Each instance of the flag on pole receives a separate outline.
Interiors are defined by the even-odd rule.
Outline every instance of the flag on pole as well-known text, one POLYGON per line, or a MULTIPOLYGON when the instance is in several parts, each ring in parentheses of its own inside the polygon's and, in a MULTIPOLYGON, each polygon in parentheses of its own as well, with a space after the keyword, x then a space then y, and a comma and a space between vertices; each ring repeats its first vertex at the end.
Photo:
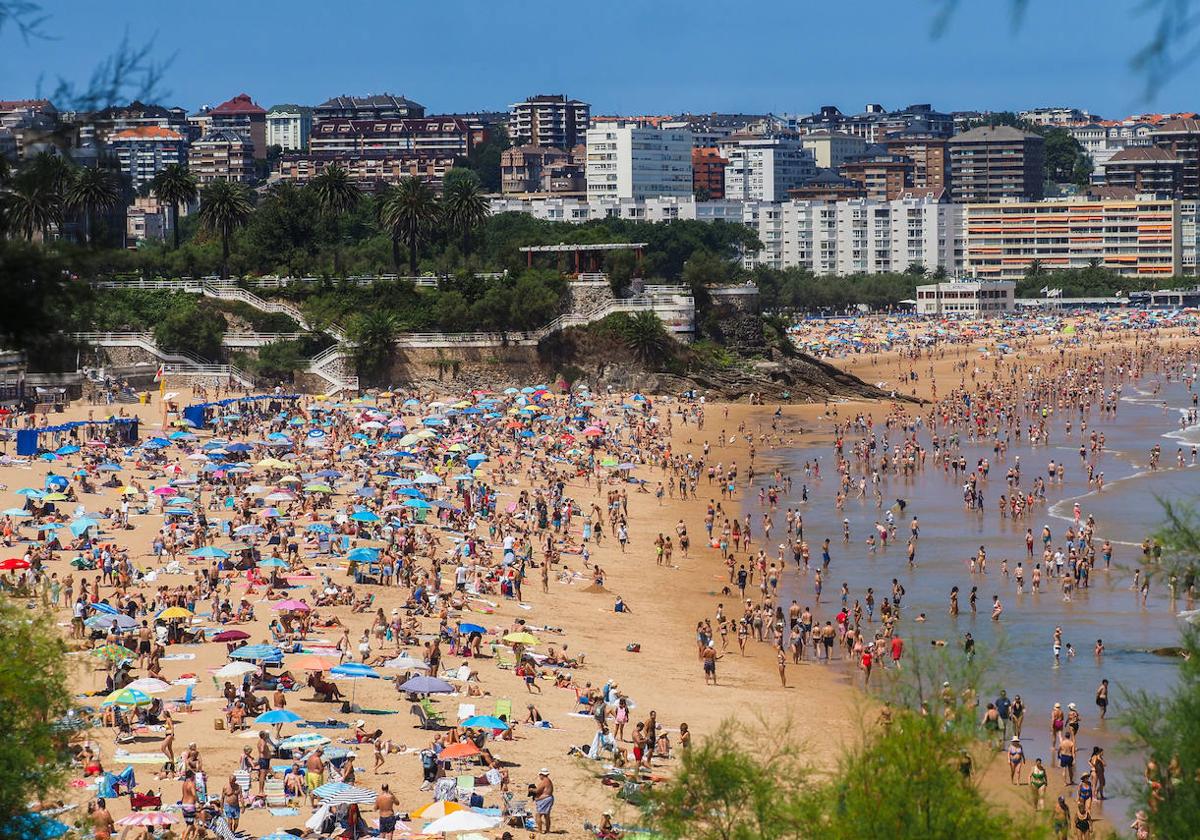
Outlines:
POLYGON ((1045 286, 1040 289, 1040 293, 1044 295, 1048 295, 1050 290, 1048 286, 1045 286))
POLYGON ((160 364, 160 365, 157 369, 154 379, 154 381, 161 383, 163 381, 165 369, 164 370, 164 365, 160 364))

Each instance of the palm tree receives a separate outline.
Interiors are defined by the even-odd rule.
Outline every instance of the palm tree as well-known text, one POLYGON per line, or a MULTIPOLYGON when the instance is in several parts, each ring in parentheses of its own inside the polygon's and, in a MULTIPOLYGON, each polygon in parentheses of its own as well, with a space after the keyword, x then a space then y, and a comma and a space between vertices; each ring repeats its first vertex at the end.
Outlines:
POLYGON ((120 197, 116 180, 109 171, 96 167, 79 169, 67 185, 65 193, 65 203, 68 208, 77 210, 83 214, 85 233, 85 242, 90 244, 93 213, 111 210, 118 202, 120 197))
POLYGON ((624 340, 626 346, 641 363, 648 364, 656 364, 668 355, 670 348, 670 337, 658 315, 649 311, 641 311, 629 316, 624 326, 624 340))
POLYGON ((350 212, 356 207, 361 197, 361 189, 350 177, 346 169, 337 163, 333 163, 311 181, 310 186, 314 193, 321 212, 333 225, 335 230, 334 249, 334 274, 340 274, 340 234, 336 228, 339 217, 350 212))
POLYGON ((170 206, 172 211, 174 249, 179 249, 179 225, 180 205, 191 204, 198 196, 198 188, 195 176, 183 164, 169 164, 157 173, 151 181, 151 189, 158 200, 170 206))
POLYGON ((66 157, 46 151, 42 151, 35 156, 24 171, 40 181, 52 191, 60 195, 65 194, 74 176, 74 166, 66 157))
POLYGON ((201 193, 200 220, 205 229, 220 236, 222 243, 221 276, 224 280, 228 276, 229 244, 230 238, 235 231, 246 224, 253 210, 249 192, 245 186, 236 182, 225 180, 217 180, 206 186, 201 193))
POLYGON ((443 213, 449 228, 460 233, 462 237, 462 248, 464 256, 469 252, 469 239, 471 231, 483 224, 491 213, 478 175, 469 170, 463 170, 452 179, 447 176, 443 198, 443 213))
POLYGON ((354 346, 356 361, 363 371, 375 378, 380 378, 379 374, 386 373, 391 356, 392 344, 401 325, 395 314, 378 309, 374 309, 363 313, 356 314, 348 325, 347 333, 354 346))
POLYGON ((417 275, 418 246, 429 234, 439 216, 438 206, 432 190, 418 176, 408 176, 386 191, 381 201, 379 213, 381 223, 392 238, 394 263, 399 266, 399 243, 402 239, 408 246, 410 275, 417 275))
POLYGON ((13 180, 11 187, 3 198, 7 224, 24 235, 26 239, 32 241, 36 232, 46 233, 47 229, 63 223, 63 200, 61 194, 30 171, 13 180))

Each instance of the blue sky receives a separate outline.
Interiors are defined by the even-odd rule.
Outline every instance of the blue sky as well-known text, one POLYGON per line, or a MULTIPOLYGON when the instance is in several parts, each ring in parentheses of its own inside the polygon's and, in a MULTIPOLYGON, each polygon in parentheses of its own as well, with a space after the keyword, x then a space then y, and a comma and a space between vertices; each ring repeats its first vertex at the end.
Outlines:
POLYGON ((1193 86, 1200 64, 1186 68, 1149 100, 1128 59, 1149 39, 1155 18, 1137 11, 1143 0, 1029 0, 1024 24, 1013 30, 1010 0, 960 0, 953 21, 939 38, 931 33, 939 4, 933 0, 810 2, 803 0, 613 0, 585 3, 477 0, 334 2, 327 0, 244 0, 240 2, 97 3, 78 0, 41 0, 51 16, 44 26, 54 39, 23 43, 12 28, 0 31, 0 99, 25 97, 52 87, 59 76, 81 83, 127 30, 135 44, 155 37, 158 55, 175 57, 166 77, 167 103, 194 109, 246 91, 264 106, 285 102, 315 104, 335 94, 388 92, 407 95, 434 112, 499 109, 532 93, 565 93, 592 103, 595 113, 666 113, 687 111, 808 112, 828 103, 854 113, 869 101, 892 107, 926 101, 943 110, 975 108, 999 110, 1067 103, 1111 117, 1139 111, 1200 110, 1193 86))

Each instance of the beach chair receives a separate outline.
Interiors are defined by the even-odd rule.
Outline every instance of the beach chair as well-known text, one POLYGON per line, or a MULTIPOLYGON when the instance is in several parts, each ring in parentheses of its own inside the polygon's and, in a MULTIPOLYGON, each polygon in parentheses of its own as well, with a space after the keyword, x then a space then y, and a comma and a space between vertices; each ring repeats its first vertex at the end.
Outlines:
POLYGON ((524 799, 518 799, 512 791, 503 793, 502 817, 505 824, 525 828, 525 820, 530 816, 527 804, 524 799))
POLYGON ((470 808, 475 789, 475 776, 468 774, 457 776, 456 780, 457 796, 459 803, 470 808))
POLYGON ((514 669, 517 663, 515 657, 509 655, 508 649, 502 648, 496 648, 494 655, 494 659, 497 666, 502 669, 514 669))
POLYGON ((495 705, 495 716, 501 719, 511 723, 512 717, 512 700, 508 698, 497 698, 495 705))
POLYGON ((194 691, 195 685, 189 684, 186 689, 184 697, 176 703, 177 710, 191 712, 194 698, 194 691))
POLYGON ((272 779, 266 779, 264 787, 264 796, 267 807, 283 807, 287 806, 288 802, 285 792, 284 783, 283 779, 272 779))
POLYGON ((461 721, 476 715, 476 708, 474 704, 468 703, 460 703, 458 707, 457 716, 458 720, 461 721))
POLYGON ((410 712, 418 718, 419 722, 420 729, 438 729, 437 723, 430 719, 423 708, 418 704, 413 703, 410 708, 410 712))
POLYGON ((426 697, 420 699, 419 704, 427 719, 436 725, 444 725, 444 714, 433 706, 430 700, 426 697))
POLYGON ((251 776, 249 771, 239 770, 232 774, 235 780, 241 788, 244 794, 249 798, 251 787, 251 776))

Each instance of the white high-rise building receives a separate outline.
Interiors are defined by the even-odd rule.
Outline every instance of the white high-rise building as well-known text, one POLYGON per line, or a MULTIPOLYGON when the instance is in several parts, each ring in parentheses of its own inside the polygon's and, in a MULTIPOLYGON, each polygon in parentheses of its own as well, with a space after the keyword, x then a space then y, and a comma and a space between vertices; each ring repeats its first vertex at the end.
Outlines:
POLYGON ((740 137, 719 145, 720 154, 729 161, 725 168, 725 197, 729 199, 773 202, 787 199, 789 190, 813 180, 817 176, 816 162, 812 152, 805 148, 798 138, 772 137, 740 137))
POLYGON ((586 183, 588 199, 640 199, 657 196, 690 196, 692 192, 692 139, 688 131, 665 131, 628 125, 607 125, 587 131, 586 183))
POLYGON ((266 115, 266 142, 268 146, 280 146, 285 151, 307 151, 311 130, 312 118, 311 109, 299 106, 283 105, 272 108, 266 115))
POLYGON ((614 218, 655 223, 682 220, 740 222, 754 229, 764 246, 760 252, 744 254, 743 263, 749 268, 761 265, 777 269, 799 267, 825 276, 863 273, 902 272, 917 263, 933 274, 939 268, 950 274, 962 271, 964 260, 964 206, 942 202, 929 195, 912 194, 889 202, 861 199, 837 202, 793 200, 782 202, 696 201, 690 197, 658 197, 642 199, 493 199, 491 213, 522 212, 551 221, 578 223, 599 219, 614 218))

